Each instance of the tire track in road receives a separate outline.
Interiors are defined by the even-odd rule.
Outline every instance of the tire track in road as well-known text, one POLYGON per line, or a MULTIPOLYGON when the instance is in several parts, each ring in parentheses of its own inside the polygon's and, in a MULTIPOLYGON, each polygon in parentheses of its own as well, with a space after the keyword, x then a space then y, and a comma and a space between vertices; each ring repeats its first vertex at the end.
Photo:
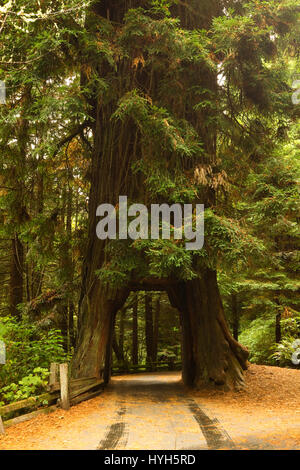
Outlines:
MULTIPOLYGON (((209 449, 235 449, 236 447, 233 441, 229 435, 222 427, 220 423, 217 418, 209 416, 204 406, 202 404, 201 406, 191 397, 181 392, 175 393, 175 397, 178 398, 178 402, 183 404, 187 407, 198 424, 201 431, 206 441, 207 445, 209 449)), ((166 398, 161 396, 160 399, 161 402, 166 402, 166 398)), ((187 449, 180 449, 183 450, 189 450, 187 449)))
POLYGON ((184 399, 198 424, 206 440, 209 449, 235 449, 236 447, 233 441, 230 437, 228 433, 222 428, 220 423, 217 418, 211 418, 206 414, 202 405, 201 407, 197 404, 195 400, 191 398, 184 399))
POLYGON ((117 411, 112 423, 108 427, 104 436, 98 445, 97 450, 107 450, 120 449, 125 450, 129 443, 129 448, 146 449, 151 442, 159 449, 163 448, 167 450, 176 449, 178 445, 181 450, 206 449, 236 449, 235 445, 227 432, 222 428, 221 424, 202 404, 198 404, 195 399, 184 390, 181 383, 169 383, 158 375, 150 375, 122 379, 113 384, 112 389, 116 395, 115 403, 117 411))
POLYGON ((124 417, 126 413, 126 407, 124 401, 117 402, 117 408, 118 408, 116 420, 109 428, 107 432, 105 437, 101 440, 96 450, 105 450, 109 449, 110 450, 115 449, 118 447, 122 439, 124 448, 126 447, 127 440, 126 425, 124 421, 124 417))

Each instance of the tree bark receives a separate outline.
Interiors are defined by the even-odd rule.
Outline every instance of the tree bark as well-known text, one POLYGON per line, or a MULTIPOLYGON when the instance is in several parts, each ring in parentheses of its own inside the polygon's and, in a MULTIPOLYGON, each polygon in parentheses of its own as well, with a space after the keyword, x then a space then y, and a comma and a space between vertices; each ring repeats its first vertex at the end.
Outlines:
POLYGON ((68 321, 69 337, 69 345, 70 349, 75 347, 75 338, 74 319, 74 303, 71 301, 69 301, 68 310, 69 317, 68 321))
POLYGON ((14 230, 15 235, 12 241, 12 254, 11 261, 9 294, 10 298, 10 313, 20 319, 21 315, 16 306, 23 302, 24 260, 24 247, 19 237, 21 225, 29 218, 24 201, 25 186, 24 182, 25 176, 29 126, 26 114, 28 104, 31 103, 31 85, 25 85, 23 94, 21 98, 22 110, 19 120, 18 118, 17 133, 18 151, 17 153, 18 163, 10 169, 10 176, 16 189, 13 193, 10 210, 15 219, 14 230))
POLYGON ((151 294, 147 293, 145 293, 145 328, 146 350, 146 363, 148 364, 152 364, 153 360, 153 327, 152 304, 152 299, 151 294))
POLYGON ((122 359, 124 362, 124 327, 125 329, 124 320, 125 313, 124 309, 121 309, 120 314, 120 322, 119 341, 119 347, 122 359))
MULTIPOLYGON (((71 181, 73 178, 73 172, 71 168, 68 168, 67 173, 68 188, 67 197, 66 224, 66 232, 67 236, 66 247, 66 271, 67 277, 66 281, 70 287, 70 293, 72 292, 74 275, 74 264, 73 260, 71 244, 72 238, 72 226, 73 204, 73 190, 71 185, 71 181)), ((74 343, 74 305, 73 300, 69 298, 67 302, 68 314, 68 337, 69 339, 68 343, 69 349, 74 343)))
MULTIPOLYGON (((41 294, 44 274, 44 270, 40 267, 33 261, 30 265, 28 272, 31 272, 31 287, 30 291, 33 299, 37 297, 41 294)), ((44 207, 44 176, 41 171, 37 170, 36 183, 36 199, 34 202, 34 207, 36 214, 42 214, 44 207)), ((37 237, 36 242, 39 248, 38 249, 41 253, 43 250, 42 241, 37 237)), ((42 164, 43 160, 43 156, 40 156, 38 163, 42 164)))
POLYGON ((123 357, 118 344, 116 334, 115 329, 114 329, 112 341, 112 347, 115 354, 118 362, 122 362, 124 361, 124 357, 123 357))
MULTIPOLYGON (((282 314, 281 316, 281 311, 277 311, 279 312, 276 314, 275 333, 275 341, 276 343, 280 343, 282 339, 281 328, 281 320, 282 314)), ((280 292, 278 291, 276 291, 275 302, 277 305, 279 309, 280 306, 280 299, 279 301, 280 292)))
POLYGON ((236 294, 232 294, 231 297, 232 317, 232 322, 233 336, 236 341, 238 341, 239 331, 239 316, 238 303, 237 296, 236 294))
POLYGON ((80 306, 79 329, 78 341, 72 365, 73 372, 73 376, 80 377, 94 376, 98 378, 104 378, 108 383, 111 373, 111 359, 113 332, 115 317, 116 313, 123 305, 128 295, 127 290, 118 291, 103 285, 97 279, 90 293, 84 297, 80 306))
POLYGON ((58 320, 64 341, 64 350, 69 353, 74 344, 74 305, 72 295, 74 272, 74 267, 71 244, 72 236, 72 221, 73 197, 72 188, 70 185, 70 181, 73 177, 72 170, 68 168, 67 175, 67 186, 63 188, 62 198, 61 221, 61 226, 63 238, 60 248, 60 282, 62 286, 64 294, 63 300, 60 304, 57 309, 59 317, 58 320))
POLYGON ((198 387, 204 383, 211 383, 229 389, 242 387, 244 383, 242 371, 247 368, 248 351, 232 337, 225 319, 224 312, 218 287, 215 270, 205 269, 200 278, 181 284, 176 289, 172 288, 167 291, 172 305, 180 310, 183 338, 183 379, 185 384, 198 387))
POLYGON ((275 341, 276 343, 280 343, 282 339, 281 328, 281 312, 278 312, 276 315, 276 319, 275 336, 275 341))
POLYGON ((138 363, 138 294, 136 293, 135 292, 134 297, 133 309, 132 318, 133 318, 132 323, 132 363, 135 365, 139 364, 138 363))
POLYGON ((159 326, 160 310, 160 303, 161 297, 159 293, 155 300, 155 309, 154 318, 153 337, 153 361, 157 363, 158 343, 159 326))
POLYGON ((10 314, 19 319, 21 318, 20 312, 17 308, 19 304, 23 302, 23 281, 24 261, 24 257, 23 246, 17 234, 15 234, 15 238, 12 241, 12 248, 10 270, 9 292, 10 314))
POLYGON ((280 325, 281 317, 281 313, 277 313, 276 318, 276 324, 275 341, 276 343, 280 343, 281 341, 281 323, 280 325))

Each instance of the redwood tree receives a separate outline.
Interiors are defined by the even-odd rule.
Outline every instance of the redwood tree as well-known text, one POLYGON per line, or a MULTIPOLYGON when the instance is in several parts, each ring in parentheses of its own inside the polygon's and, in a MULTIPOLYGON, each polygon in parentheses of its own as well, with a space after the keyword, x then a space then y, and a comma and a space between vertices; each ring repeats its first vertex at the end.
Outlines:
POLYGON ((264 159, 273 150, 273 136, 283 116, 293 112, 283 68, 277 58, 280 53, 277 42, 280 35, 288 35, 297 21, 292 2, 249 2, 211 0, 183 2, 162 0, 150 1, 103 0, 93 2, 87 13, 82 41, 81 68, 82 92, 86 98, 93 135, 89 208, 89 229, 80 302, 78 344, 73 364, 76 376, 101 375, 109 381, 113 330, 116 312, 121 308, 131 290, 166 290, 171 302, 180 312, 183 335, 183 379, 188 385, 197 386, 204 381, 230 387, 243 385, 243 371, 247 366, 248 352, 231 335, 226 322, 217 281, 217 271, 225 263, 241 263, 252 255, 258 256, 263 248, 247 228, 233 218, 227 201, 233 188, 232 181, 245 176, 251 169, 251 162, 264 159), (127 195, 128 203, 139 202, 149 206, 153 203, 201 203, 205 205, 205 244, 202 250, 186 251, 184 240, 100 240, 96 238, 97 205, 109 202, 118 208, 119 195, 127 195), (273 120, 272 128, 267 127, 270 114, 273 120))

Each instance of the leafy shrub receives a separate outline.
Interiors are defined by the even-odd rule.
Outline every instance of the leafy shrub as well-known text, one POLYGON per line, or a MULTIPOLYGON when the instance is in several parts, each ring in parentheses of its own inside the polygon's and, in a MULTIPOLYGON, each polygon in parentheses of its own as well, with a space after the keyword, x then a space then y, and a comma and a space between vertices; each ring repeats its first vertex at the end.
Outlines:
POLYGON ((60 331, 52 329, 48 331, 41 330, 37 325, 31 324, 25 320, 18 322, 11 318, 6 317, 1 319, 0 326, 0 337, 6 344, 6 354, 7 352, 6 364, 0 367, 0 388, 12 383, 16 384, 24 378, 33 373, 36 368, 49 369, 50 362, 66 362, 68 358, 63 348, 63 339, 60 331))
POLYGON ((294 316, 292 316, 288 317, 281 320, 281 326, 282 336, 286 336, 287 338, 292 337, 297 338, 300 334, 300 313, 296 312, 295 311, 294 316))
POLYGON ((293 316, 281 319, 281 331, 282 339, 279 344, 275 344, 275 314, 268 317, 261 317, 254 320, 249 325, 242 333, 239 339, 241 343, 248 347, 250 352, 250 361, 259 364, 263 364, 278 365, 284 367, 292 367, 291 356, 294 351, 292 344, 299 335, 299 312, 293 312, 293 316))
POLYGON ((158 352, 158 356, 159 360, 168 362, 169 361, 175 361, 177 357, 176 352, 175 354, 174 349, 177 349, 177 345, 173 346, 170 346, 158 352))
POLYGON ((275 317, 259 318, 252 321, 248 327, 242 332, 238 340, 249 349, 250 354, 249 361, 258 364, 267 364, 274 365, 276 364, 275 359, 271 357, 272 346, 274 346, 275 338, 275 317))
POLYGON ((283 366, 287 366, 292 367, 292 360, 291 362, 292 355, 295 351, 295 347, 294 349, 293 344, 297 338, 293 337, 289 337, 282 339, 282 341, 278 344, 276 344, 272 347, 273 353, 271 356, 273 358, 277 361, 278 365, 283 366))
POLYGON ((46 388, 48 381, 49 371, 44 368, 38 367, 33 370, 33 372, 19 381, 18 384, 14 383, 4 387, 0 391, 2 397, 5 403, 8 403, 28 398, 32 396, 39 395, 46 390, 46 388))

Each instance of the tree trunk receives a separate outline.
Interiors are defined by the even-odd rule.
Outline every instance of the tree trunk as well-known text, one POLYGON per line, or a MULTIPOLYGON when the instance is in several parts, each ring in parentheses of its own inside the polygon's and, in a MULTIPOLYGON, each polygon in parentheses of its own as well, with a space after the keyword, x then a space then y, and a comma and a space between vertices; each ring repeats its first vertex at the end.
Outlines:
POLYGON ((59 328, 61 332, 63 340, 63 346, 65 353, 69 352, 68 349, 68 329, 69 317, 68 306, 64 304, 60 303, 57 306, 59 328))
POLYGON ((124 318, 125 314, 124 309, 121 309, 120 314, 120 321, 119 340, 119 347, 123 362, 124 360, 124 318))
POLYGON ((15 238, 12 241, 12 249, 10 269, 9 293, 10 313, 14 316, 19 319, 21 318, 21 314, 17 307, 19 304, 23 302, 23 281, 24 259, 23 246, 17 234, 15 234, 15 238))
POLYGON ((69 335, 69 345, 70 349, 75 347, 75 339, 74 320, 74 303, 71 301, 69 301, 68 310, 69 317, 68 321, 69 335))
POLYGON ((116 325, 114 325, 113 335, 112 340, 112 347, 114 351, 117 358, 118 362, 123 363, 124 363, 124 320, 125 312, 123 308, 120 311, 119 333, 119 342, 117 339, 116 329, 116 325))
POLYGON ((233 336, 236 341, 238 341, 239 329, 239 316, 238 303, 237 296, 236 294, 232 294, 231 297, 232 317, 232 322, 233 336))
POLYGON ((159 293, 158 295, 155 302, 154 324, 153 333, 153 361, 157 363, 158 343, 159 326, 160 308, 160 303, 161 297, 159 293))
POLYGON ((111 359, 113 332, 115 316, 117 312, 123 305, 129 293, 125 290, 119 291, 103 286, 99 280, 96 280, 90 293, 83 298, 80 308, 79 325, 78 332, 79 330, 78 342, 72 365, 73 373, 74 377, 81 377, 94 376, 98 378, 103 378, 108 383, 111 373, 111 359))
POLYGON ((67 188, 63 189, 61 216, 63 236, 64 237, 60 247, 60 283, 64 292, 64 297, 62 302, 59 306, 57 310, 60 317, 59 319, 60 327, 64 340, 64 347, 66 352, 70 352, 72 345, 74 345, 74 306, 72 298, 72 293, 74 273, 74 265, 72 257, 71 241, 72 239, 72 189, 70 185, 70 180, 72 177, 72 171, 68 168, 67 181, 67 188))
POLYGON ((29 219, 24 200, 25 186, 25 181, 26 159, 28 140, 28 131, 29 127, 27 117, 26 119, 27 106, 31 101, 31 85, 25 85, 23 94, 20 101, 22 108, 21 114, 18 120, 17 131, 17 137, 18 151, 16 155, 18 163, 10 169, 10 176, 16 189, 13 193, 10 205, 10 210, 13 215, 15 220, 14 227, 14 237, 12 240, 12 253, 10 271, 9 301, 11 314, 21 319, 21 315, 16 306, 23 302, 24 260, 24 250, 23 245, 19 238, 20 228, 25 221, 29 219))
MULTIPOLYGON (((44 270, 33 261, 30 263, 31 279, 31 292, 32 298, 36 298, 41 294, 44 274, 44 270)), ((36 183, 37 188, 36 191, 36 199, 34 202, 34 207, 36 214, 42 214, 44 207, 44 176, 41 171, 37 170, 36 183)), ((35 241, 38 247, 38 251, 42 253, 43 249, 42 241, 37 237, 36 241, 35 241)), ((39 164, 42 164, 43 158, 41 155, 39 159, 39 164)))
MULTIPOLYGON (((74 269, 74 263, 73 261, 71 244, 72 240, 72 225, 73 203, 73 191, 70 182, 73 178, 73 173, 71 168, 68 168, 67 176, 68 180, 67 206, 66 215, 66 232, 67 236, 66 245, 66 267, 66 283, 69 284, 69 298, 72 294, 73 289, 74 269)), ((71 298, 67 299, 68 317, 68 333, 69 343, 68 341, 69 349, 74 343, 74 304, 71 298)))
POLYGON ((139 364, 138 363, 138 294, 136 293, 135 292, 134 297, 133 309, 132 318, 133 318, 132 323, 132 363, 135 365, 139 364))
POLYGON ((152 364, 153 360, 153 327, 152 304, 152 299, 151 294, 147 293, 145 293, 145 328, 146 350, 146 363, 148 364, 152 364))
MULTIPOLYGON (((282 339, 281 328, 281 320, 282 314, 281 316, 281 311, 277 311, 279 312, 276 314, 275 333, 275 341, 276 343, 280 343, 282 339)), ((279 309, 280 306, 280 299, 279 301, 280 292, 278 291, 276 291, 275 303, 276 303, 279 309)))
POLYGON ((276 343, 280 343, 282 338, 281 331, 281 314, 280 312, 276 314, 276 319, 275 336, 275 341, 276 343))
POLYGON ((198 387, 205 382, 223 386, 228 389, 242 386, 244 382, 242 370, 247 368, 248 351, 235 340, 231 335, 225 319, 222 303, 217 284, 216 273, 210 269, 206 269, 200 278, 185 283, 181 283, 180 287, 168 289, 171 304, 180 310, 183 336, 183 379, 185 384, 198 387))
POLYGON ((115 354, 118 362, 120 363, 124 361, 124 357, 123 357, 118 344, 116 334, 115 329, 114 329, 112 341, 112 347, 115 354))

